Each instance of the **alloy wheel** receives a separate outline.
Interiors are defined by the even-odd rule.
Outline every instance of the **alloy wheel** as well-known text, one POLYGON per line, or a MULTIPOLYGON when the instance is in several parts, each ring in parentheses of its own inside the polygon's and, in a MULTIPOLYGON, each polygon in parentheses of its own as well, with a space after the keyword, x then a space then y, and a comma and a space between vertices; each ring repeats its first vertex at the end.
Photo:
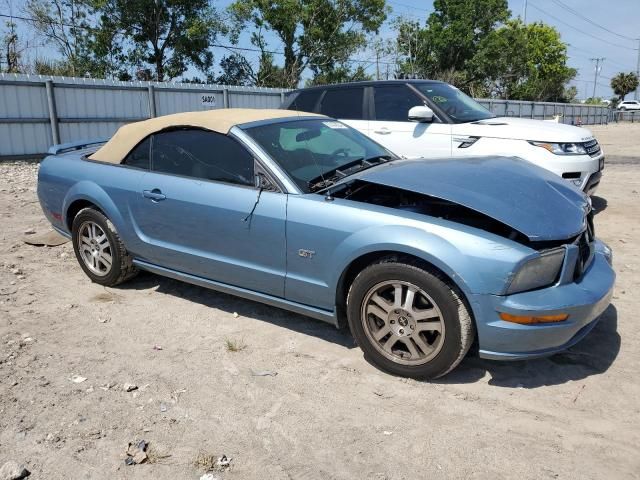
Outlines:
POLYGON ((107 276, 111 270, 113 258, 111 245, 105 231, 96 222, 90 221, 84 221, 81 225, 78 231, 78 249, 81 258, 88 269, 97 276, 107 276))
POLYGON ((403 281, 391 280, 377 284, 368 291, 362 304, 361 317, 365 333, 372 344, 382 355, 397 363, 407 365, 420 365, 428 362, 438 354, 444 344, 445 326, 442 314, 437 304, 426 292, 414 284, 403 281))

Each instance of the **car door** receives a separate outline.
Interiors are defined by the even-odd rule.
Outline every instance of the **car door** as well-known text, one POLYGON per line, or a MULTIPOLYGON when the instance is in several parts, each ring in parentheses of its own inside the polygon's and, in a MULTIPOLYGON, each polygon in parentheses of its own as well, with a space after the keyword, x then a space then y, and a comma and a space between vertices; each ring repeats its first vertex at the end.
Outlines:
POLYGON ((442 122, 435 116, 432 122, 424 123, 412 122, 408 120, 408 112, 411 107, 426 105, 423 99, 415 92, 406 85, 401 84, 391 85, 374 85, 373 92, 374 117, 369 123, 369 136, 396 154, 409 158, 427 157, 428 158, 447 157, 451 156, 451 125, 442 122))
POLYGON ((355 129, 366 135, 368 134, 369 122, 366 115, 365 104, 364 87, 351 87, 330 88, 326 90, 321 98, 318 110, 321 114, 338 119, 355 129))
POLYGON ((185 273, 276 296, 283 296, 285 271, 285 227, 287 196, 283 193, 258 190, 254 185, 254 158, 237 140, 227 135, 196 129, 179 129, 155 134, 151 140, 151 171, 142 177, 140 196, 131 213, 140 241, 139 255, 148 262, 185 273))

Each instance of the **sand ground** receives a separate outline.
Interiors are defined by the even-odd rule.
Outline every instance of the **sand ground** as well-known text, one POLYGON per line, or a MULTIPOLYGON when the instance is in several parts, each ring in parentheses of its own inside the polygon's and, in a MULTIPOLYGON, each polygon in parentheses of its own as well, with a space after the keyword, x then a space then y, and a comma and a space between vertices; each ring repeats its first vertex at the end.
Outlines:
POLYGON ((546 359, 504 364, 468 357, 451 375, 432 383, 395 378, 370 367, 347 333, 302 316, 145 273, 119 288, 103 288, 88 281, 77 264, 70 244, 54 248, 26 246, 22 240, 26 230, 45 231, 47 227, 35 195, 37 164, 0 163, 0 465, 11 459, 26 465, 38 479, 198 479, 205 471, 196 461, 199 454, 232 457, 231 469, 214 473, 218 479, 556 479, 640 479, 640 331, 638 324, 640 273, 640 125, 593 127, 610 160, 595 201, 597 234, 613 248, 618 281, 612 304, 595 330, 573 349, 546 359), (150 441, 150 464, 124 466, 126 444, 137 439, 150 441), (126 393, 124 383, 135 383, 139 389, 126 393), (255 376, 266 371, 277 375, 255 376))

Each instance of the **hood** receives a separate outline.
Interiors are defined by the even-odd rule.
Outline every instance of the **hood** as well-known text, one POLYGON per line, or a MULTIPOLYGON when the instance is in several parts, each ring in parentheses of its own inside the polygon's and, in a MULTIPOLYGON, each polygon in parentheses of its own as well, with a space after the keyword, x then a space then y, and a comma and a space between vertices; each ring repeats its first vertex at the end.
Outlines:
POLYGON ((500 221, 528 237, 531 241, 562 240, 575 236, 585 228, 585 215, 589 208, 586 196, 560 177, 546 170, 518 158, 504 157, 476 157, 467 159, 411 160, 398 160, 375 167, 350 176, 345 181, 355 179, 410 191, 457 203, 500 221))
POLYGON ((452 134, 511 139, 562 143, 579 142, 585 142, 594 138, 592 133, 587 129, 565 124, 546 121, 522 118, 504 117, 498 117, 480 121, 453 125, 452 134))

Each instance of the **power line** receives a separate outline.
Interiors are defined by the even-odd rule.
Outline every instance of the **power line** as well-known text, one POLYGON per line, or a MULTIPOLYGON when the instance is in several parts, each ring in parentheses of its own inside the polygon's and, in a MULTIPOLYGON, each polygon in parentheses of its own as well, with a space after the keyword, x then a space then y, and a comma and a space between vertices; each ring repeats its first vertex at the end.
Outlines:
POLYGON ((530 6, 542 13, 564 25, 592 38, 610 45, 634 51, 638 51, 638 48, 630 47, 614 43, 586 32, 583 30, 570 24, 563 21, 542 9, 538 7, 534 4, 530 2, 530 6))
POLYGON ((578 17, 587 22, 609 33, 617 36, 626 40, 634 41, 638 40, 633 38, 620 34, 605 27, 593 21, 589 18, 565 4, 560 0, 551 0, 556 4, 578 17))
MULTIPOLYGON (((278 55, 284 55, 284 51, 270 50, 263 50, 253 47, 242 47, 217 43, 210 43, 210 47, 222 48, 224 49, 242 51, 273 54, 278 55)), ((61 22, 56 22, 56 24, 65 27, 82 29, 92 31, 97 28, 86 25, 74 25, 61 22)), ((0 14, 0 18, 10 18, 28 22, 37 23, 38 21, 32 18, 18 16, 12 15, 0 14)), ((355 59, 347 58, 345 63, 375 64, 376 60, 374 59, 355 59)), ((396 65, 395 62, 388 62, 378 61, 379 64, 388 65, 396 65)), ((122 34, 126 32, 118 32, 122 34)))

